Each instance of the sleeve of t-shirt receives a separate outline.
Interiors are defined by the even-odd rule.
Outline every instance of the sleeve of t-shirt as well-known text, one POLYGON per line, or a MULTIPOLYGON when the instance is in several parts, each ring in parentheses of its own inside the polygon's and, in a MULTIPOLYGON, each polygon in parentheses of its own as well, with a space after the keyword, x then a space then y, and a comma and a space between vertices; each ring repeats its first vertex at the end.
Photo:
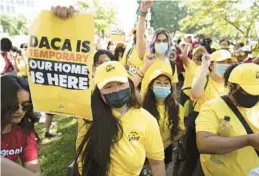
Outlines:
POLYGON ((217 134, 218 132, 219 126, 219 122, 212 104, 211 105, 210 101, 208 102, 207 102, 203 105, 197 118, 195 124, 196 122, 196 132, 198 132, 203 131, 212 133, 217 134))
POLYGON ((79 117, 77 121, 78 123, 78 132, 76 140, 76 148, 80 148, 79 147, 83 139, 87 133, 92 123, 90 122, 92 121, 87 121, 87 124, 86 121, 84 119, 80 118, 79 117))
POLYGON ((185 130, 184 119, 184 109, 180 104, 179 106, 179 115, 180 121, 179 122, 179 126, 181 130, 185 130))
POLYGON ((148 119, 149 121, 146 127, 145 140, 144 146, 146 151, 147 158, 154 160, 164 160, 164 150, 163 143, 159 128, 157 121, 154 117, 151 117, 148 119))
POLYGON ((23 149, 22 156, 21 154, 21 159, 23 163, 26 162, 27 162, 38 159, 38 149, 36 139, 35 133, 34 132, 30 132, 26 137, 25 142, 23 149))

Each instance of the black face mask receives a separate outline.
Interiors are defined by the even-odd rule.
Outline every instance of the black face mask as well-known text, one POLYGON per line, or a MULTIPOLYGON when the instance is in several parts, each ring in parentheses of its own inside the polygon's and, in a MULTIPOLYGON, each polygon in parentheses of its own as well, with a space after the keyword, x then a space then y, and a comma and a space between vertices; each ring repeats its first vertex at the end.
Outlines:
POLYGON ((239 105, 245 108, 251 108, 257 104, 259 100, 259 96, 254 96, 243 93, 241 90, 237 90, 233 95, 234 98, 238 104, 239 105))
POLYGON ((104 94, 104 98, 105 98, 107 104, 114 108, 120 108, 129 102, 130 100, 131 93, 130 92, 130 88, 126 88, 128 89, 121 90, 117 92, 115 92, 108 94, 104 94))

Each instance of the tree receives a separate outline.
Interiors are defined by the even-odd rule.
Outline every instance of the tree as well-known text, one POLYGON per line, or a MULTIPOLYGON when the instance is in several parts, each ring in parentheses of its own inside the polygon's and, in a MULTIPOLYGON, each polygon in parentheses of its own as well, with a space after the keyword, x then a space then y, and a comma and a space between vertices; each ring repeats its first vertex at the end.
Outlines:
POLYGON ((11 36, 15 35, 19 35, 23 34, 27 35, 28 34, 28 30, 26 24, 27 26, 27 22, 26 18, 22 17, 15 17, 7 15, 1 15, 0 17, 0 21, 1 25, 3 28, 4 32, 8 32, 11 36))
POLYGON ((223 36, 226 37, 234 37, 240 34, 244 37, 247 38, 255 35, 255 31, 254 26, 255 22, 259 17, 259 5, 258 0, 251 1, 250 7, 242 7, 243 0, 220 1, 210 0, 206 0, 194 1, 184 0, 184 4, 188 7, 187 15, 188 14, 185 18, 181 20, 180 24, 182 27, 182 31, 191 28, 196 28, 198 32, 213 35, 217 37, 223 36))
POLYGON ((105 6, 101 4, 99 0, 92 0, 91 2, 87 1, 79 1, 79 6, 82 11, 90 11, 94 14, 95 32, 95 33, 100 34, 101 31, 103 30, 107 32, 108 31, 109 31, 112 25, 115 24, 115 11, 112 9, 108 9, 104 7, 105 6))
POLYGON ((155 28, 154 29, 160 28, 164 28, 168 30, 169 32, 173 32, 180 31, 180 28, 179 21, 184 18, 187 14, 186 12, 186 8, 183 3, 180 2, 182 1, 154 1, 153 4, 151 11, 152 16, 151 17, 151 26, 155 28))

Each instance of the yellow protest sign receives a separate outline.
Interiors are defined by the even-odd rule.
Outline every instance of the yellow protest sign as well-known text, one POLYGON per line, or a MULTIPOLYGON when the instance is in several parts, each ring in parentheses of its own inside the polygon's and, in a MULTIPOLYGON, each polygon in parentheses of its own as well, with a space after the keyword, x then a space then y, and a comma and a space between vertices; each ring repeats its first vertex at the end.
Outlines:
POLYGON ((112 34, 111 36, 111 40, 115 42, 124 42, 124 36, 125 38, 124 34, 112 34))
POLYGON ((33 23, 30 28, 30 38, 28 54, 29 61, 28 62, 28 77, 34 108, 39 111, 56 114, 62 114, 81 117, 91 117, 91 99, 92 67, 94 32, 94 27, 93 16, 88 14, 75 14, 70 18, 64 20, 56 16, 51 11, 42 11, 38 17, 33 23))

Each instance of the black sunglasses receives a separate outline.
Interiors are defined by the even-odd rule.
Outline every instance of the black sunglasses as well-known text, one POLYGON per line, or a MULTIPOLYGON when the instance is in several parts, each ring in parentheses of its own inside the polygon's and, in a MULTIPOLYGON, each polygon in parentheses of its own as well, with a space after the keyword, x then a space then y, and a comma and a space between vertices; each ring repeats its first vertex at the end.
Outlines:
MULTIPOLYGON (((26 112, 32 110, 32 103, 30 103, 27 101, 25 102, 24 102, 21 104, 22 108, 23 111, 26 112)), ((20 105, 18 104, 11 106, 12 109, 16 111, 20 108, 20 105)))

